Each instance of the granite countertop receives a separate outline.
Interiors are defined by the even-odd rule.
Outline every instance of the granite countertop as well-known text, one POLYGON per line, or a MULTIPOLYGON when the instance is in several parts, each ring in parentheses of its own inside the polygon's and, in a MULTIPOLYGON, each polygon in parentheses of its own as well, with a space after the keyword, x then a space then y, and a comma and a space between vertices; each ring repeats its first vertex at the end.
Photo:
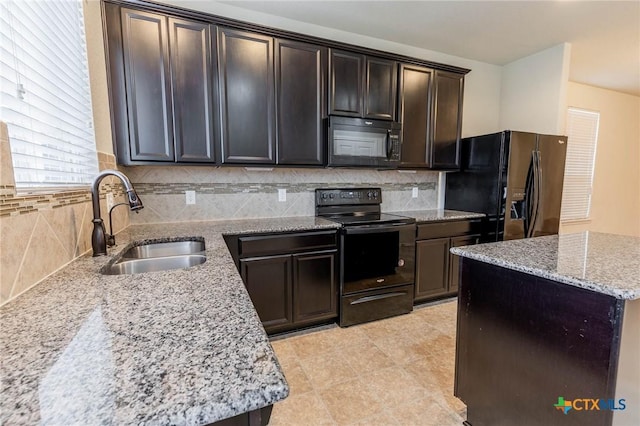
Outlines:
POLYGON ((572 234, 557 235, 452 248, 450 252, 464 257, 488 263, 606 294, 621 299, 640 299, 640 238, 636 237, 589 232, 572 234))
POLYGON ((0 308, 0 359, 2 394, 0 405, 0 424, 205 424, 266 406, 287 397, 289 389, 271 346, 222 237, 226 234, 337 228, 337 224, 316 217, 297 217, 277 219, 132 225, 116 236, 117 246, 109 249, 110 257, 83 256, 24 294, 0 308), (206 262, 188 269, 119 276, 99 274, 100 269, 117 257, 135 241, 180 239, 202 236, 206 246, 206 262))
POLYGON ((485 214, 471 212, 450 210, 436 209, 429 210, 400 211, 388 212, 391 214, 395 214, 415 218, 417 223, 424 222, 438 221, 457 220, 480 218, 485 217, 485 214))

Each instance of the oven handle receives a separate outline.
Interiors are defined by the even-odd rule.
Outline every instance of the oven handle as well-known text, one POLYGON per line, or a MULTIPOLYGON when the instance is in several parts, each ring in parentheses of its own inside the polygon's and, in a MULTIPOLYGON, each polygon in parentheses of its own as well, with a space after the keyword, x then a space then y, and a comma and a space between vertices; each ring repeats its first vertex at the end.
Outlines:
POLYGON ((408 292, 393 292, 391 293, 381 294, 377 295, 367 296, 360 298, 350 302, 350 305, 354 305, 379 300, 391 298, 395 297, 406 296, 408 292))
POLYGON ((396 224, 374 225, 348 226, 343 228, 344 233, 348 235, 359 234, 380 233, 397 232, 405 228, 415 228, 415 224, 398 223, 396 224))

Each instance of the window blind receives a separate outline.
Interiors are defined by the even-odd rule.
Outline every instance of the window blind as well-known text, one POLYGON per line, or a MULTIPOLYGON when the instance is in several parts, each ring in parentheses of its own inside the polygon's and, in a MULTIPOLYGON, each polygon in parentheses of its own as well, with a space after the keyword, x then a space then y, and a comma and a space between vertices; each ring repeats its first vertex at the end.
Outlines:
POLYGON ((0 1, 0 117, 8 126, 16 184, 17 188, 80 186, 88 184, 98 171, 93 124, 82 7, 81 0, 0 1))
POLYGON ((568 108, 567 127, 568 139, 561 216, 562 221, 589 219, 595 159, 600 113, 574 108, 568 108))

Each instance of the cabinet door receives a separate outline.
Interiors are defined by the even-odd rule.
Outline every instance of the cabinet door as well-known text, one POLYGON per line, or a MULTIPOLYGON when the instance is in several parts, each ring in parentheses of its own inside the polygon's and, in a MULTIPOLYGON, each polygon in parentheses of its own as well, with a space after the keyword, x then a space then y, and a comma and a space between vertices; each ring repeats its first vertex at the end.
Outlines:
POLYGON ((214 98, 215 83, 212 56, 211 26, 207 24, 170 18, 169 22, 170 34, 169 33, 173 96, 176 160, 180 162, 216 162, 215 152, 218 136, 216 105, 214 98))
POLYGON ((389 120, 395 120, 397 88, 397 64, 395 61, 366 57, 366 70, 364 98, 364 117, 367 118, 389 120))
MULTIPOLYGON (((449 292, 456 292, 456 294, 458 290, 459 278, 459 271, 460 257, 456 255, 449 253, 449 292)), ((477 235, 466 236, 452 237, 450 243, 450 247, 456 247, 468 245, 473 245, 479 242, 480 237, 481 236, 477 235)))
POLYGON ((448 283, 448 265, 450 242, 449 238, 441 238, 437 239, 424 240, 416 242, 416 254, 415 301, 423 300, 442 295, 447 293, 448 283))
POLYGON ((277 101, 277 164, 306 165, 321 165, 325 162, 324 145, 323 119, 325 108, 326 67, 327 49, 319 46, 284 40, 276 40, 275 64, 277 101))
POLYGON ((347 116, 362 117, 363 113, 364 69, 364 55, 341 51, 330 50, 330 62, 329 113, 337 115, 347 116))
POLYGON ((240 260, 241 275, 255 308, 267 332, 292 322, 291 261, 292 257, 289 255, 258 258, 244 259, 240 260))
POLYGON ((335 317, 337 313, 337 300, 336 259, 336 249, 329 252, 293 255, 293 271, 294 276, 293 285, 293 318, 296 323, 335 317))
POLYGON ((401 165, 408 167, 428 167, 428 142, 430 137, 431 95, 434 70, 428 68, 403 64, 400 69, 400 116, 399 120, 402 124, 402 138, 401 165))
POLYGON ((168 44, 167 37, 167 19, 162 15, 122 8, 121 13, 124 65, 126 85, 127 111, 129 130, 130 159, 134 161, 174 161, 173 130, 168 44))
POLYGON ((459 168, 459 150, 462 120, 462 104, 464 75, 441 71, 435 71, 434 121, 433 134, 431 152, 431 168, 459 168))
POLYGON ((252 163, 271 164, 275 162, 275 111, 274 88, 273 41, 271 37, 223 28, 218 28, 219 77, 222 118, 222 163, 252 163))

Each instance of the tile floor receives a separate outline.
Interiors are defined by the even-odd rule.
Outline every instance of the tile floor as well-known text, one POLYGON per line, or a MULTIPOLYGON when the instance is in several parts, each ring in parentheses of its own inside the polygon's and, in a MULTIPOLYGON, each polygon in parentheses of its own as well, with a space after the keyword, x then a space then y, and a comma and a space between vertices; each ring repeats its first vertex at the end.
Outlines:
POLYGON ((455 351, 456 300, 419 308, 410 314, 347 328, 334 327, 272 341, 272 345, 280 362, 290 387, 290 397, 274 405, 270 425, 422 425, 446 426, 461 425, 466 415, 466 406, 453 395, 455 351))

